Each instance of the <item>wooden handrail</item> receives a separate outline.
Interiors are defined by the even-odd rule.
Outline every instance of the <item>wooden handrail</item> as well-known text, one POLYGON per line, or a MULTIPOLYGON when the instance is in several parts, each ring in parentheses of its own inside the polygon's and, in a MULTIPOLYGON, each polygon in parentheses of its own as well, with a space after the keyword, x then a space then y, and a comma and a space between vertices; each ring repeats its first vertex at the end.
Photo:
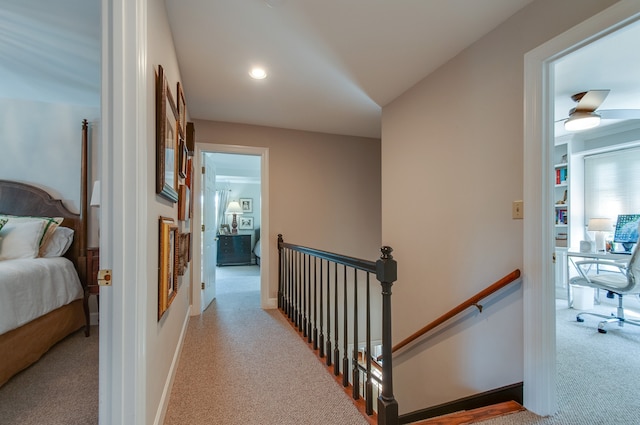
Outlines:
POLYGON ((392 347, 392 353, 402 348, 431 330, 472 306, 476 306, 482 312, 482 308, 477 302, 490 295, 519 278, 521 273, 519 269, 517 269, 512 272, 472 297, 465 301, 408 337, 392 347))

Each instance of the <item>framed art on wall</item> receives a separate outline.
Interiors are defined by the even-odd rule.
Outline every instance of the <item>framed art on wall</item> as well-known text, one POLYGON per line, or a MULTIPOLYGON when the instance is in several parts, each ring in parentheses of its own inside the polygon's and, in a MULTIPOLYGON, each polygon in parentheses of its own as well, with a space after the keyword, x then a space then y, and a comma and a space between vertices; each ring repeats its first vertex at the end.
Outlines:
POLYGON ((175 104, 165 76, 162 66, 158 64, 158 70, 156 84, 156 193, 165 198, 173 202, 177 202, 178 198, 177 189, 177 165, 178 117, 175 104))
POLYGON ((186 104, 182 85, 179 81, 177 84, 177 110, 179 118, 179 122, 178 124, 179 128, 179 132, 182 137, 186 137, 186 104))
POLYGON ((249 213, 253 212, 253 203, 252 198, 240 198, 239 200, 243 213, 249 213))
POLYGON ((240 216, 238 219, 238 229, 241 230, 250 230, 254 229, 253 218, 254 217, 240 216))
POLYGON ((179 248, 178 232, 178 228, 173 219, 166 217, 160 217, 159 224, 159 255, 158 310, 158 319, 159 321, 171 304, 177 293, 179 248))

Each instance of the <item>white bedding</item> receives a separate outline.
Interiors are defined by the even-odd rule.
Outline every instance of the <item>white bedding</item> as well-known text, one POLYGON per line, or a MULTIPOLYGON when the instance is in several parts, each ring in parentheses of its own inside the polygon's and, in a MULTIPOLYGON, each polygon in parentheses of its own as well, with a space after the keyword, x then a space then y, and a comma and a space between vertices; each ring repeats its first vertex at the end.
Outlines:
POLYGON ((254 249, 254 253, 256 257, 260 258, 261 256, 261 240, 259 239, 256 243, 254 249))
POLYGON ((0 334, 4 333, 21 326, 72 301, 83 297, 83 290, 74 266, 66 257, 50 258, 22 259, 0 261, 0 334))

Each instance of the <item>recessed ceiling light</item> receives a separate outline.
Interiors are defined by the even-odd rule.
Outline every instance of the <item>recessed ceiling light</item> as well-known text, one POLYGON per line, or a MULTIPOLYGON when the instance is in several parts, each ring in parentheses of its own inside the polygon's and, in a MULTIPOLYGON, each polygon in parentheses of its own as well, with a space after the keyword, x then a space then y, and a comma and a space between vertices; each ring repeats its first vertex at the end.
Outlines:
POLYGON ((249 74, 252 78, 257 79, 262 79, 266 78, 267 74, 265 70, 265 69, 259 67, 255 67, 250 70, 249 74))

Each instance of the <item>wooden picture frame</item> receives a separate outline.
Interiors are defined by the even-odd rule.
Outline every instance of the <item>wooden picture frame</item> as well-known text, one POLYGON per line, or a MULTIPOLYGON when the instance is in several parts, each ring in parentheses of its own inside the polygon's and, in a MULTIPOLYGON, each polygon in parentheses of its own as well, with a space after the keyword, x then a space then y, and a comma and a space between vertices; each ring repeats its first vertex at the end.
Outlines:
POLYGON ((178 144, 179 146, 179 173, 180 177, 185 178, 187 177, 187 172, 188 152, 186 144, 181 137, 178 144))
POLYGON ((183 184, 180 184, 178 194, 178 220, 183 221, 187 219, 187 213, 188 197, 189 195, 187 186, 183 184))
POLYGON ((162 66, 158 64, 158 71, 156 81, 156 193, 172 202, 177 202, 178 198, 177 189, 177 162, 178 118, 175 104, 164 73, 162 66))
POLYGON ((186 139, 186 127, 187 123, 186 116, 186 104, 184 96, 183 87, 179 81, 177 84, 177 105, 179 120, 179 132, 182 137, 186 139))
POLYGON ((178 228, 173 219, 168 217, 160 217, 159 224, 159 253, 158 286, 158 319, 159 321, 169 307, 176 296, 178 288, 178 265, 179 251, 178 228))
POLYGON ((181 233, 179 241, 179 262, 178 275, 182 277, 185 273, 189 262, 190 261, 189 256, 190 233, 181 233))
POLYGON ((253 217, 250 217, 242 215, 238 217, 238 229, 241 230, 253 230, 254 228, 254 221, 253 217))
POLYGON ((231 234, 230 226, 227 224, 221 224, 219 230, 219 234, 223 235, 227 235, 231 234))
POLYGON ((243 213, 252 213, 253 211, 253 202, 252 198, 240 198, 239 201, 240 205, 242 209, 243 213))

